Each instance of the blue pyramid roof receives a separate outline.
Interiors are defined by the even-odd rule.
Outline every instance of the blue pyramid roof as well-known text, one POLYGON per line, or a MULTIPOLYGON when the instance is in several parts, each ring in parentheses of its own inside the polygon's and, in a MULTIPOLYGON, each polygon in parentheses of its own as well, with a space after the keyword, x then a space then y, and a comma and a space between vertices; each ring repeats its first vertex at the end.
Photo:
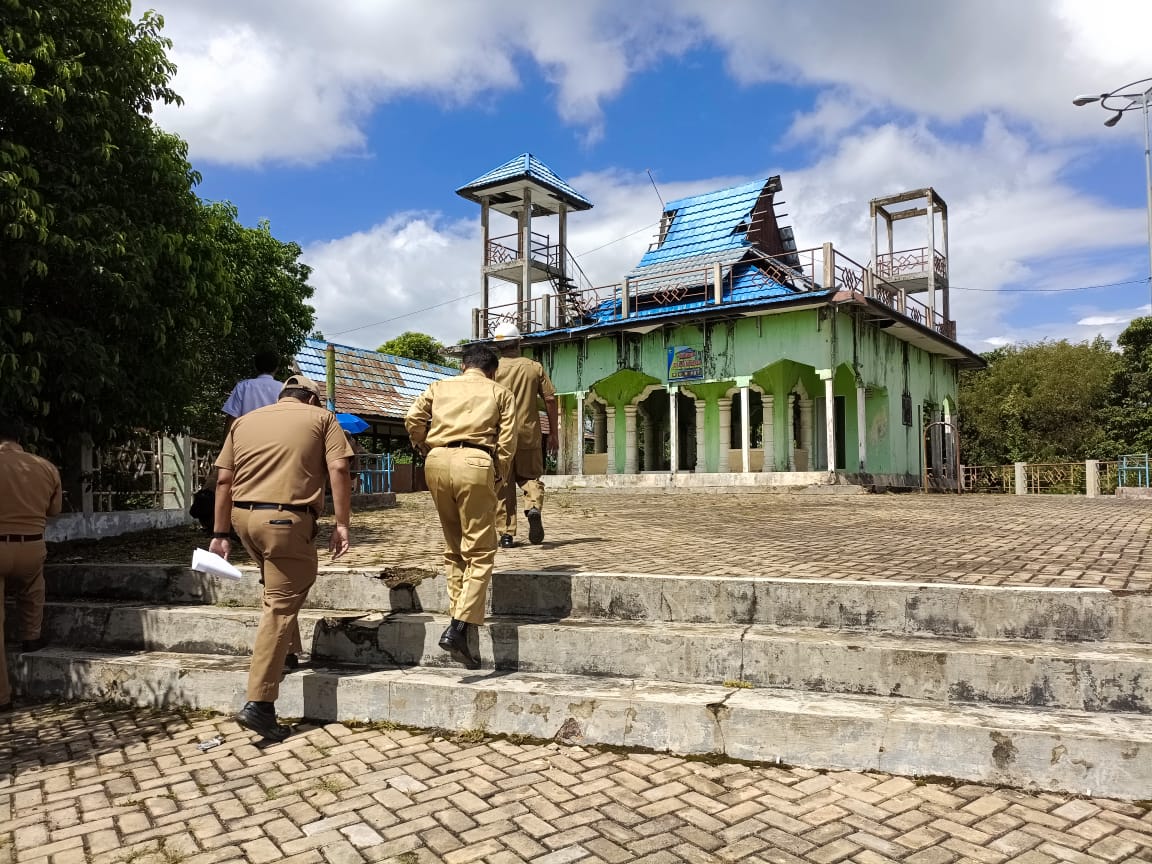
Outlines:
POLYGON ((480 192, 489 188, 506 184, 513 180, 526 179, 550 191, 573 210, 587 210, 592 208, 592 203, 578 192, 542 162, 530 153, 524 153, 479 177, 456 190, 458 195, 480 203, 480 192))

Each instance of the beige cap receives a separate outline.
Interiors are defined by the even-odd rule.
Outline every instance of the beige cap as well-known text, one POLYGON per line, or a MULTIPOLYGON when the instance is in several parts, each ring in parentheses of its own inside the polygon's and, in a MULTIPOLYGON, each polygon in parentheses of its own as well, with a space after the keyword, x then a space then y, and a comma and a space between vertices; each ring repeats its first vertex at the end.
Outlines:
POLYGON ((324 399, 324 393, 320 384, 306 376, 300 374, 291 376, 285 381, 281 392, 291 389, 304 389, 314 394, 318 399, 324 399))

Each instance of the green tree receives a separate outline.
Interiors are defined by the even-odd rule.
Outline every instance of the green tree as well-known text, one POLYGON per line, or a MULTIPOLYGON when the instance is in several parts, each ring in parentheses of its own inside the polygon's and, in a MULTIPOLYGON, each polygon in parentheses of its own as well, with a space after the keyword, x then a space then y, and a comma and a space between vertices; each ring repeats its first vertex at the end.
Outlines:
POLYGON ((967 464, 1005 464, 1017 461, 1040 462, 1065 462, 1110 456, 1106 423, 1111 388, 1118 359, 1107 340, 1099 338, 1091 342, 1073 343, 1063 340, 1004 347, 983 355, 989 364, 985 370, 967 371, 961 374, 959 402, 962 459, 967 464))
POLYGON ((299 260, 302 251, 297 244, 275 239, 266 220, 253 229, 240 224, 232 204, 205 204, 213 228, 212 239, 217 251, 227 263, 228 291, 231 301, 230 319, 216 327, 202 331, 199 394, 192 407, 190 423, 193 434, 215 440, 222 434, 224 418, 219 409, 238 379, 251 377, 254 353, 261 351, 275 352, 281 359, 282 376, 313 324, 314 310, 306 302, 314 293, 307 280, 311 270, 299 260))
POLYGON ((406 331, 400 335, 380 345, 376 351, 382 353, 417 360, 438 365, 454 365, 445 354, 445 346, 427 334, 411 331, 406 331))
POLYGON ((128 0, 0 0, 0 319, 0 412, 22 418, 38 448, 58 457, 68 441, 86 435, 98 443, 123 437, 133 429, 177 430, 217 413, 229 386, 249 373, 252 352, 267 347, 289 357, 312 324, 306 268, 298 262, 299 248, 273 239, 267 226, 243 228, 230 204, 203 205, 192 190, 201 178, 189 165, 185 142, 160 130, 149 118, 152 104, 181 102, 168 85, 175 68, 165 55, 171 43, 160 35, 163 19, 151 12, 133 21, 128 0))
POLYGON ((168 84, 174 68, 165 54, 171 43, 159 35, 163 20, 152 12, 132 21, 129 0, 0 0, 0 303, 0 411, 21 417, 45 450, 83 432, 99 441, 138 426, 162 431, 183 425, 197 389, 197 336, 230 317, 228 265, 213 242, 212 211, 203 208, 191 189, 200 178, 188 165, 185 142, 158 129, 148 116, 153 104, 180 102, 168 84))
POLYGON ((1121 350, 1111 384, 1110 403, 1107 415, 1107 428, 1111 459, 1123 454, 1152 452, 1152 317, 1142 317, 1133 320, 1116 341, 1121 350))

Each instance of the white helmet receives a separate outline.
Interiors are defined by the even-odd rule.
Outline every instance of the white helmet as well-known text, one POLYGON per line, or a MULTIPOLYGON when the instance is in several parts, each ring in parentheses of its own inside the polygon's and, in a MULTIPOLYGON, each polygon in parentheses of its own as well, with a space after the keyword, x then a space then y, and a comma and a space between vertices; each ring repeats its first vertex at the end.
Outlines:
POLYGON ((501 342, 511 342, 520 340, 521 334, 517 326, 511 322, 503 322, 496 329, 493 336, 494 341, 501 342))

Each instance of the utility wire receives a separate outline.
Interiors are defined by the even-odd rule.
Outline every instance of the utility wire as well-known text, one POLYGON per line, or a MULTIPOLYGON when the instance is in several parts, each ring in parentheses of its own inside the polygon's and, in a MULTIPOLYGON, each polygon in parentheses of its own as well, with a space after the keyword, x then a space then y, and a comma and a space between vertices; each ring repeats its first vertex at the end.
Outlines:
POLYGON ((395 316, 391 318, 340 331, 335 331, 330 335, 337 336, 342 335, 377 326, 388 323, 458 302, 462 300, 473 298, 475 291, 455 298, 395 316))
POLYGON ((955 286, 950 286, 951 290, 998 293, 1063 293, 1107 288, 1146 283, 1148 279, 1138 279, 1125 281, 1095 285, 1066 288, 1037 289, 1017 288, 975 288, 955 286))

